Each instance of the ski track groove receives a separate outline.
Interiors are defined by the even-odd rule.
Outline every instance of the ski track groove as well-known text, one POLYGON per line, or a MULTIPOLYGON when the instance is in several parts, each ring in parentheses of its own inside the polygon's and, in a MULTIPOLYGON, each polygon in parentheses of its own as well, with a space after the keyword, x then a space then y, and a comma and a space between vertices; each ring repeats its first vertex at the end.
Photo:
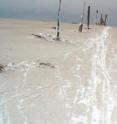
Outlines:
MULTIPOLYGON (((80 87, 80 89, 77 89, 75 97, 74 96, 73 104, 85 104, 86 108, 86 111, 91 113, 91 118, 92 119, 88 120, 89 118, 87 114, 78 116, 73 113, 73 112, 70 114, 72 123, 75 124, 80 123, 87 124, 88 122, 91 124, 112 124, 111 118, 112 116, 112 112, 114 108, 115 104, 115 99, 114 101, 113 93, 110 82, 111 77, 107 68, 106 60, 109 41, 109 27, 105 28, 104 28, 102 32, 99 34, 97 34, 95 38, 91 38, 90 40, 89 47, 87 44, 87 48, 83 48, 85 51, 92 50, 92 56, 91 60, 92 64, 91 76, 88 85, 88 87, 80 87), (102 101, 102 107, 100 108, 97 106, 98 102, 96 94, 98 85, 101 85, 102 90, 100 89, 102 96, 101 103, 102 101), (80 94, 80 98, 79 96, 80 94)), ((66 89, 70 87, 70 83, 68 79, 67 83, 62 76, 60 70, 59 71, 58 70, 59 78, 64 85, 60 88, 61 93, 65 98, 67 91, 66 92, 65 87, 66 89)), ((69 53, 65 55, 65 60, 75 52, 76 52, 76 50, 73 52, 69 53)), ((66 104, 70 106, 70 105, 66 100, 66 104)), ((78 75, 76 76, 79 78, 80 78, 78 75)), ((77 65, 78 67, 80 66, 78 65, 77 65)), ((78 70, 79 72, 79 69, 78 70)))

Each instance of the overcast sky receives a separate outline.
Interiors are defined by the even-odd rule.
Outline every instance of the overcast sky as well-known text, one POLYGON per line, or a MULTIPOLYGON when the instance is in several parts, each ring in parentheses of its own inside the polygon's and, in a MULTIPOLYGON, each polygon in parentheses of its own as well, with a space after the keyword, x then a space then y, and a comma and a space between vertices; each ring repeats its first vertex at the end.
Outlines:
MULTIPOLYGON (((0 17, 14 18, 29 19, 46 20, 56 20, 57 16, 57 14, 58 4, 59 0, 0 0, 0 17)), ((97 8, 99 10, 99 14, 102 13, 106 14, 106 12, 109 16, 109 25, 117 26, 117 16, 116 11, 117 13, 117 8, 116 6, 117 0, 85 0, 87 1, 87 5, 91 4, 92 16, 92 22, 95 22, 95 14, 94 14, 97 8)), ((68 22, 78 22, 80 21, 80 17, 82 13, 83 4, 84 0, 62 0, 61 15, 61 21, 68 22)))

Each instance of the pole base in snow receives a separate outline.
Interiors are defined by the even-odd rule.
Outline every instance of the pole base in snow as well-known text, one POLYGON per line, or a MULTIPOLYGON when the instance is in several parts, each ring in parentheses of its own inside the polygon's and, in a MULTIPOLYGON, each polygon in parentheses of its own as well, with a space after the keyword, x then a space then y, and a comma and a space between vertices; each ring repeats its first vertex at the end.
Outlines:
POLYGON ((61 41, 59 37, 57 37, 53 39, 56 41, 61 41))
POLYGON ((80 24, 79 27, 79 32, 82 32, 83 28, 83 24, 80 24))
POLYGON ((59 29, 58 29, 56 38, 55 39, 56 41, 60 41, 60 36, 59 29))

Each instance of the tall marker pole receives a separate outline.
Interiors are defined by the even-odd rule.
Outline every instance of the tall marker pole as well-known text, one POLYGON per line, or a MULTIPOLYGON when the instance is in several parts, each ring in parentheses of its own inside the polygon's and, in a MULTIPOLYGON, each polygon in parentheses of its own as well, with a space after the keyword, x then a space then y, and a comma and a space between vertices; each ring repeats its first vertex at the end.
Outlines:
POLYGON ((89 30, 90 20, 90 6, 88 6, 87 19, 87 27, 89 30))
POLYGON ((60 16, 61 4, 61 0, 59 2, 58 17, 57 28, 57 38, 55 39, 60 40, 60 16))

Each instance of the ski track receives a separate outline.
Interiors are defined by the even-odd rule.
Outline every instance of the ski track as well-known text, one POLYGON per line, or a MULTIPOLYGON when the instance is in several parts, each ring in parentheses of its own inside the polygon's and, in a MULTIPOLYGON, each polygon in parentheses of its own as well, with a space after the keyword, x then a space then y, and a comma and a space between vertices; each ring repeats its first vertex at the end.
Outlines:
MULTIPOLYGON (((82 103, 86 104, 87 108, 87 110, 91 113, 91 117, 90 124, 112 124, 111 120, 112 114, 113 109, 115 105, 114 97, 113 96, 113 92, 111 88, 110 79, 111 78, 108 71, 106 63, 106 56, 108 47, 109 37, 109 28, 105 28, 99 37, 97 34, 97 37, 93 39, 91 39, 92 43, 91 47, 92 51, 92 67, 91 76, 89 82, 89 86, 87 90, 83 92, 83 94, 86 93, 88 97, 87 100, 85 97, 83 100, 84 102, 82 103), (98 100, 96 94, 98 85, 101 85, 102 90, 102 92, 100 88, 100 91, 102 95, 102 101, 101 99, 102 104, 100 105, 103 107, 99 108, 97 105, 99 101, 98 100)), ((87 122, 86 120, 84 124, 87 124, 87 122)))
POLYGON ((105 28, 101 35, 95 39, 92 39, 94 46, 95 46, 93 52, 94 54, 92 56, 92 63, 91 80, 89 82, 89 88, 91 88, 91 94, 90 98, 91 98, 90 106, 89 106, 92 112, 92 117, 91 124, 112 124, 111 119, 112 113, 115 103, 112 90, 111 91, 111 87, 110 80, 111 78, 108 71, 106 63, 106 58, 108 46, 109 38, 109 28, 105 28), (101 85, 102 89, 102 106, 100 110, 98 106, 97 108, 97 103, 98 101, 96 97, 96 93, 98 85, 101 85))
MULTIPOLYGON (((74 97, 73 104, 68 103, 68 100, 66 100, 66 107, 71 109, 72 108, 77 104, 84 104, 86 107, 86 111, 85 115, 77 115, 73 113, 75 112, 68 112, 69 118, 71 118, 71 122, 74 124, 81 124, 79 123, 86 124, 112 124, 111 117, 112 119, 112 113, 114 108, 116 104, 116 102, 114 98, 114 92, 112 91, 110 79, 111 81, 111 78, 108 69, 107 70, 106 57, 108 48, 109 40, 109 27, 107 27, 100 33, 102 34, 97 34, 95 38, 90 39, 91 43, 90 41, 89 46, 87 43, 87 47, 84 47, 83 50, 86 51, 91 50, 92 52, 92 56, 91 60, 92 64, 91 75, 90 79, 88 83, 88 87, 84 87, 80 86, 80 88, 78 88, 74 97), (101 87, 100 91, 102 96, 101 101, 98 100, 97 95, 97 89, 100 84, 101 86, 101 87), (98 106, 99 102, 101 102, 101 107, 98 106)), ((60 88, 60 95, 65 97, 64 98, 68 97, 67 96, 67 93, 72 84, 71 84, 69 80, 64 80, 64 76, 63 78, 59 69, 58 70, 58 74, 59 82, 61 82, 63 86, 61 87, 60 88)), ((78 67, 76 68, 76 72, 74 72, 74 76, 78 76, 77 77, 80 82, 81 80, 78 74, 80 73, 79 71, 80 66, 79 64, 74 66, 78 67)), ((73 52, 69 53, 65 55, 65 61, 71 54, 73 55, 76 50, 73 52)))
POLYGON ((7 98, 6 100, 5 96, 0 96, 0 124, 10 124, 10 123, 9 119, 10 121, 9 116, 7 105, 7 98))

